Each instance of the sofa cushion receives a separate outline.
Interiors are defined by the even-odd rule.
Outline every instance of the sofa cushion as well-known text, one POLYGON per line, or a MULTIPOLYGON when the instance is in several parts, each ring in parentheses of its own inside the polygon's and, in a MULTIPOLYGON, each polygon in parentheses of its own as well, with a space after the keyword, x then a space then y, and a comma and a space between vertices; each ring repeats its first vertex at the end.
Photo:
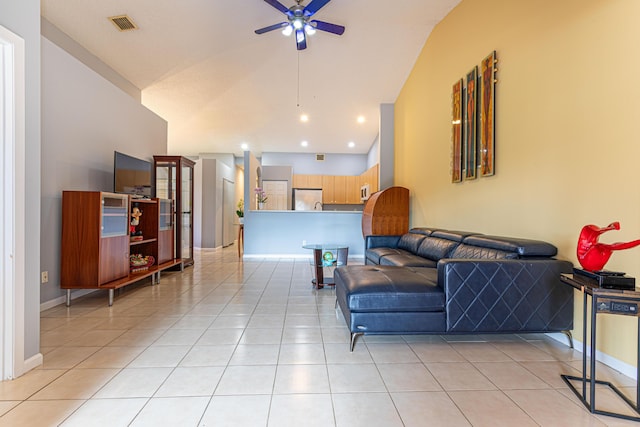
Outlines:
POLYGON ((557 248, 553 245, 546 242, 534 240, 496 236, 474 235, 464 239, 465 244, 495 249, 503 251, 516 253, 521 257, 554 257, 557 253, 557 248))
POLYGON ((430 228, 424 227, 416 227, 409 230, 409 233, 420 234, 427 236, 431 235, 434 231, 437 231, 437 229, 430 228))
POLYGON ((408 267, 424 267, 437 268, 437 261, 436 261, 406 252, 406 253, 391 254, 387 254, 379 258, 379 265, 395 266, 408 267))
POLYGON ((450 254, 449 258, 456 259, 517 259, 518 257, 517 253, 513 252, 509 252, 501 250, 489 248, 470 245, 463 243, 455 248, 450 254))
POLYGON ((431 236, 445 239, 457 242, 461 242, 469 236, 476 235, 480 235, 480 233, 474 232, 460 231, 438 230, 434 230, 431 234, 431 236))
POLYGON ((398 249, 402 249, 414 254, 416 253, 418 248, 420 244, 426 236, 421 234, 409 233, 405 233, 400 239, 398 243, 398 249))
POLYGON ((403 253, 409 253, 395 248, 383 247, 379 247, 377 248, 367 249, 365 253, 365 258, 377 264, 380 264, 380 259, 385 256, 394 254, 403 253))
POLYGON ((350 311, 355 312, 439 312, 444 311, 445 302, 444 291, 437 284, 437 270, 432 268, 422 268, 379 266, 345 266, 336 268, 334 277, 337 287, 343 288, 346 293, 346 303, 350 311))
POLYGON ((459 244, 457 242, 441 238, 427 236, 422 242, 418 248, 417 253, 418 256, 437 262, 440 259, 448 257, 449 253, 459 244))

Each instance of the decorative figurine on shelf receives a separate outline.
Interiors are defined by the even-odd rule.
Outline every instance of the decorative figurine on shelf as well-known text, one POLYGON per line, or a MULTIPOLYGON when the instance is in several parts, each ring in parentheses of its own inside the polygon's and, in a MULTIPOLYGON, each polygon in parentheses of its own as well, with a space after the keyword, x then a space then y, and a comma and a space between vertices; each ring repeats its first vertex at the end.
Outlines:
POLYGON ((621 242, 610 244, 599 243, 598 239, 601 234, 607 231, 620 229, 620 222, 614 222, 606 227, 600 227, 593 225, 587 225, 582 228, 579 238, 577 248, 577 254, 579 262, 584 269, 592 272, 601 271, 611 256, 613 251, 620 250, 629 249, 640 245, 640 239, 629 242, 621 242))
POLYGON ((140 230, 136 231, 136 228, 139 224, 139 219, 142 215, 142 211, 135 205, 132 209, 130 225, 130 235, 132 241, 136 241, 143 240, 143 236, 140 230))

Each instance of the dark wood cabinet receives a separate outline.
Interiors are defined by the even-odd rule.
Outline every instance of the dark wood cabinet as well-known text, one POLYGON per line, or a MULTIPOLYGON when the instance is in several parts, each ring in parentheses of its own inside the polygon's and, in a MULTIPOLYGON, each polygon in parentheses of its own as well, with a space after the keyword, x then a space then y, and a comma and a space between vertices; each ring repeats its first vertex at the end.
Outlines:
POLYGON ((175 231, 174 242, 176 258, 181 259, 183 266, 193 265, 194 261, 193 256, 193 178, 195 162, 183 156, 154 155, 155 189, 156 197, 173 200, 175 208, 174 226, 175 231))
POLYGON ((363 237, 370 235, 401 235, 409 231, 409 189, 401 187, 391 187, 384 190, 373 193, 365 204, 362 216, 362 231, 363 237))
POLYGON ((164 224, 164 230, 160 225, 163 221, 161 210, 173 205, 171 200, 147 199, 131 199, 128 195, 93 191, 64 191, 62 199, 61 268, 60 287, 67 290, 67 305, 70 305, 71 289, 104 289, 109 291, 109 305, 113 304, 114 290, 150 276, 157 282, 160 271, 181 264, 174 255, 172 238, 173 234, 172 223, 164 224), (147 268, 132 270, 130 266, 130 255, 153 256, 155 263, 147 268), (131 213, 135 206, 143 213, 134 229, 140 234, 136 237, 130 236, 130 223, 131 213))

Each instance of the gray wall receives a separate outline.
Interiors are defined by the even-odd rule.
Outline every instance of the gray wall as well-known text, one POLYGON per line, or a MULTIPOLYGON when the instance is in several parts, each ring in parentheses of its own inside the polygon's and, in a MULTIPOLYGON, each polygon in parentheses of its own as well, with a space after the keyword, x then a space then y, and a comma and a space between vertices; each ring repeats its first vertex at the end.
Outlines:
POLYGON ((167 123, 114 85, 43 36, 42 41, 42 155, 42 187, 41 191, 42 209, 41 258, 40 269, 49 271, 49 283, 42 285, 40 301, 44 303, 61 297, 65 293, 59 287, 61 206, 61 191, 70 190, 113 191, 113 160, 114 150, 152 162, 153 154, 167 154, 167 123))
MULTIPOLYGON (((194 246, 202 248, 215 248, 223 246, 223 217, 222 213, 223 203, 223 178, 235 182, 235 171, 227 164, 218 159, 198 159, 194 171, 194 246)), ((224 219, 233 223, 235 217, 224 219)))
POLYGON ((390 187, 394 185, 394 140, 395 136, 394 125, 394 104, 381 104, 380 109, 379 153, 379 188, 382 190, 390 187))
POLYGON ((25 40, 26 81, 25 124, 26 129, 25 142, 26 170, 16 173, 24 173, 26 178, 25 199, 26 207, 25 257, 27 261, 25 271, 25 319, 24 354, 25 360, 37 355, 40 351, 39 345, 40 337, 40 315, 39 311, 40 291, 39 279, 40 253, 40 207, 41 119, 41 86, 40 11, 40 0, 0 0, 0 24, 21 37, 25 40))
POLYGON ((88 51, 65 33, 60 30, 47 20, 41 17, 41 31, 42 35, 67 52, 87 65, 93 70, 135 99, 136 101, 141 102, 141 90, 124 78, 109 66, 97 57, 88 51))
POLYGON ((343 175, 358 175, 367 170, 367 154, 325 154, 325 161, 315 161, 315 154, 301 153, 263 153, 260 161, 263 166, 293 166, 293 174, 343 175))

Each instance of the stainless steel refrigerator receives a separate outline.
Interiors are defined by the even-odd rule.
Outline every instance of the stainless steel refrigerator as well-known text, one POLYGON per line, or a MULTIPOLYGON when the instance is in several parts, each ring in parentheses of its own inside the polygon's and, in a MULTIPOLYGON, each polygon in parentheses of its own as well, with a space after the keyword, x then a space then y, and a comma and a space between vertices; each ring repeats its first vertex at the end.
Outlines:
POLYGON ((322 203, 322 190, 306 189, 293 189, 293 204, 294 210, 323 210, 322 203))

